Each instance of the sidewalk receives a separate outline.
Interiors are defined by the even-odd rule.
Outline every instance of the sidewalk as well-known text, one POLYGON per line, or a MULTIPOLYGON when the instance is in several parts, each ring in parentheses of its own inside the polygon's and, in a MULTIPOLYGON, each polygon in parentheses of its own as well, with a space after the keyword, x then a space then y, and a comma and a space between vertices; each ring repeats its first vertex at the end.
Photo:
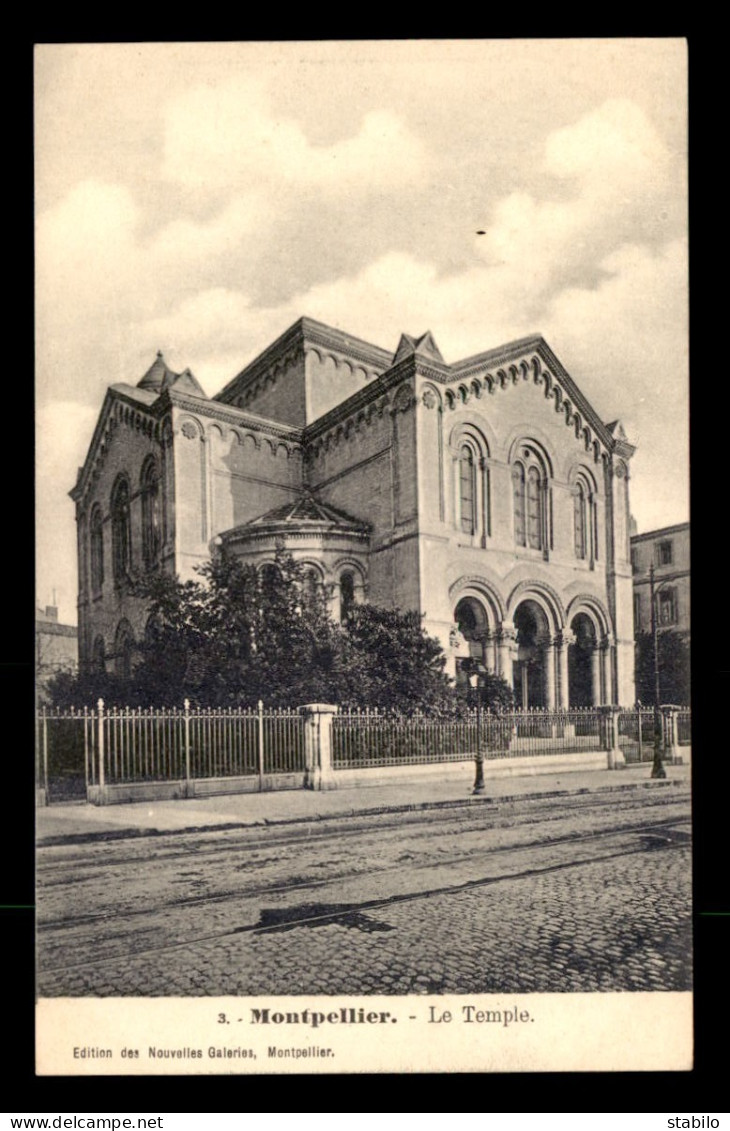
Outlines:
POLYGON ((57 843, 65 839, 114 838, 231 827, 241 827, 370 815, 377 813, 490 803, 592 792, 623 792, 627 790, 690 787, 690 766, 666 766, 666 780, 652 780, 650 762, 613 771, 567 772, 532 776, 486 779, 484 795, 471 796, 473 781, 449 777, 321 792, 298 790, 229 795, 212 798, 134 803, 98 807, 82 803, 51 806, 38 809, 36 825, 38 844, 57 843))

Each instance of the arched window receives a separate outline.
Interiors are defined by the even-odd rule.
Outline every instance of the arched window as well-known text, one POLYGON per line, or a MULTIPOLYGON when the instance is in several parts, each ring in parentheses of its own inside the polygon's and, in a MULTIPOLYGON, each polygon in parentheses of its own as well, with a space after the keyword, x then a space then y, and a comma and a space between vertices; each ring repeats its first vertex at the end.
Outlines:
POLYGON ((316 603, 321 581, 320 575, 314 567, 309 567, 304 570, 302 581, 302 594, 304 602, 308 607, 313 608, 316 603))
POLYGON ((584 484, 579 481, 573 492, 574 510, 574 545, 576 558, 583 560, 588 556, 588 537, 587 492, 584 484))
POLYGON ((576 559, 583 560, 590 559, 592 561, 598 558, 598 529, 597 510, 595 496, 595 486, 584 472, 579 472, 574 482, 573 497, 574 550, 576 559))
POLYGON ((514 515, 515 540, 518 545, 526 546, 525 499, 525 471, 522 463, 517 463, 514 467, 512 472, 514 515))
POLYGON ((98 594, 102 589, 104 578, 104 560, 102 516, 100 507, 98 505, 93 508, 90 521, 90 554, 91 588, 93 594, 98 594))
POLYGON ((343 623, 349 617, 355 602, 355 577, 353 571, 344 571, 340 577, 340 618, 343 623))
POLYGON ((460 525, 463 532, 473 534, 476 529, 476 482, 474 454, 469 444, 463 444, 460 450, 459 463, 460 504, 460 525))
POLYGON ((546 552, 550 543, 549 526, 547 472, 543 458, 533 446, 520 447, 518 458, 514 462, 512 471, 514 534, 516 544, 531 549, 546 552))
POLYGON ((141 478, 142 522, 142 551, 145 570, 152 570, 158 562, 161 545, 160 500, 160 482, 158 465, 154 458, 150 458, 145 463, 141 478))
POLYGON ((129 575, 131 564, 130 495, 128 480, 124 477, 119 477, 116 482, 112 493, 111 506, 112 530, 112 556, 113 572, 115 583, 119 584, 129 575))
POLYGON ((543 549, 542 496, 542 488, 540 471, 533 465, 527 471, 527 542, 529 547, 533 549, 543 549))
POLYGON ((491 532, 489 460, 489 450, 486 438, 476 426, 468 422, 459 422, 450 435, 449 445, 453 464, 453 482, 454 528, 472 540, 472 544, 485 547, 491 532))
POLYGON ((94 641, 92 652, 92 667, 95 674, 104 674, 106 670, 105 647, 103 637, 97 636, 94 641))

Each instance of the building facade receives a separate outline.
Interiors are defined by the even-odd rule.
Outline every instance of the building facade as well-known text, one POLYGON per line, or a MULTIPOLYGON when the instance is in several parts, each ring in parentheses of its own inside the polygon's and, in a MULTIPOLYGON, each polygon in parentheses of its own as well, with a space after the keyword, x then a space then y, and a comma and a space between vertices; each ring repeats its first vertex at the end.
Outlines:
POLYGON ((78 666, 78 634, 75 626, 58 623, 58 608, 54 605, 48 605, 43 608, 36 608, 35 621, 36 667, 36 689, 38 700, 44 702, 48 699, 47 689, 48 681, 61 672, 76 673, 78 666))
POLYGON ((306 567, 310 584, 325 586, 333 616, 342 618, 353 601, 422 612, 425 629, 442 641, 452 676, 464 679, 465 659, 477 659, 513 685, 519 703, 530 708, 634 701, 633 606, 629 535, 629 462, 634 451, 619 421, 603 423, 541 336, 528 338, 446 365, 431 334, 401 337, 395 354, 303 317, 211 399, 189 371, 173 373, 160 354, 138 384, 109 387, 86 460, 71 494, 76 504, 79 568, 79 640, 82 666, 129 671, 147 630, 145 605, 130 594, 126 580, 133 571, 163 569, 185 577, 223 544, 245 560, 264 567, 281 545, 306 567))
POLYGON ((631 555, 633 578, 635 633, 651 633, 650 569, 653 565, 657 628, 659 632, 672 629, 682 634, 690 642, 690 523, 683 523, 631 536, 631 555))

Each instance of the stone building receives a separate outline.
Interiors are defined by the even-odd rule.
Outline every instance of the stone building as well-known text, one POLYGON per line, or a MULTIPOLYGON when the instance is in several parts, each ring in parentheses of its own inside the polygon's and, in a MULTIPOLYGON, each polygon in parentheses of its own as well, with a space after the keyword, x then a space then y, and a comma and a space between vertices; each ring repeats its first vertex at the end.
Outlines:
POLYGON ((76 626, 58 623, 58 609, 55 604, 36 609, 35 621, 36 675, 36 689, 39 702, 48 699, 47 686, 50 679, 61 672, 76 672, 78 665, 78 635, 76 626))
POLYGON ((650 566, 654 566, 654 578, 657 630, 675 629, 689 641, 690 635, 690 523, 684 523, 630 536, 633 576, 635 632, 651 632, 650 566))
POLYGON ((270 563, 280 544, 307 567, 309 583, 324 586, 335 618, 359 601, 421 611, 427 631, 441 639, 453 675, 463 679, 464 660, 472 656, 513 684, 521 705, 553 707, 634 701, 632 574, 629 553, 629 461, 634 451, 619 422, 603 423, 541 336, 532 336, 447 365, 430 333, 417 338, 403 334, 394 353, 303 317, 210 399, 191 374, 171 372, 160 353, 138 384, 109 387, 86 460, 71 494, 76 503, 79 568, 79 639, 82 665, 128 671, 146 631, 146 610, 124 583, 130 571, 164 569, 186 577, 222 543, 253 564, 270 563))

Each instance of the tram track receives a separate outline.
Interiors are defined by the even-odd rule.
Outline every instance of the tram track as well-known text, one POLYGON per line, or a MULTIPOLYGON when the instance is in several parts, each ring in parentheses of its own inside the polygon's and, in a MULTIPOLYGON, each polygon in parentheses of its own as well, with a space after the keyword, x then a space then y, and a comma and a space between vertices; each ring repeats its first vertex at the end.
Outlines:
MULTIPOLYGON (((584 793, 560 798, 546 798, 504 802, 483 802, 473 806, 456 803, 452 806, 430 810, 416 809, 392 813, 352 816, 346 815, 298 821, 283 828, 267 824, 245 827, 225 826, 221 829, 200 831, 195 829, 154 833, 155 844, 143 850, 119 853, 121 839, 99 840, 79 850, 76 844, 66 847, 63 843, 39 846, 38 873, 47 888, 58 882, 69 882, 66 874, 71 867, 105 870, 108 866, 108 846, 114 845, 120 862, 127 866, 149 863, 151 859, 169 862, 218 856, 224 851, 236 852, 263 846, 280 849, 335 840, 339 842, 362 836, 363 832, 371 832, 375 836, 397 829, 422 825, 427 812, 428 826, 421 835, 431 838, 434 826, 468 822, 473 825, 487 814, 494 819, 483 828, 499 827, 500 819, 511 821, 517 816, 524 825, 564 818, 571 811, 607 813, 615 809, 615 797, 592 794, 588 806, 584 793), (168 845, 168 838, 185 841, 183 845, 168 845), (61 873, 61 881, 54 880, 54 873, 61 873)), ((645 796, 622 798, 622 812, 645 808, 647 800, 645 796)), ((689 794, 652 799, 658 805, 682 804, 689 794)), ((137 849, 140 838, 125 842, 137 849)))
MULTIPOLYGON (((311 903, 259 908, 257 921, 226 926, 214 931, 197 931, 186 937, 148 945, 131 946, 115 953, 105 946, 100 954, 98 943, 134 939, 134 927, 131 932, 120 931, 97 942, 96 952, 40 969, 39 978, 69 971, 203 946, 242 935, 259 935, 332 924, 361 927, 371 912, 406 903, 448 897, 502 883, 511 883, 649 851, 670 851, 686 847, 689 835, 674 827, 686 824, 685 814, 650 821, 546 839, 439 858, 409 867, 410 888, 354 902, 311 903), (461 865, 473 872, 482 870, 486 858, 494 865, 518 850, 538 857, 533 866, 501 871, 492 867, 488 874, 472 875, 453 883, 411 887, 414 876, 461 865), (543 860, 546 853, 587 846, 577 859, 543 860)), ((365 868, 358 873, 343 873, 307 882, 274 884, 245 890, 237 889, 174 901, 165 907, 155 907, 154 914, 240 901, 245 916, 245 905, 253 903, 261 896, 273 898, 329 889, 336 889, 368 876, 365 868)), ((38 927, 43 933, 68 930, 110 919, 108 914, 85 919, 68 917, 38 927)), ((402 864, 394 863, 383 870, 369 870, 370 880, 403 870, 402 864)), ((139 922, 151 911, 142 909, 121 916, 139 922)), ((394 929, 377 925, 371 929, 394 929)), ((137 928, 138 936, 146 932, 137 928)))
MULTIPOLYGON (((346 869, 320 879, 293 880, 280 883, 262 883, 257 885, 229 888, 216 892, 170 899, 156 905, 157 912, 196 907, 225 902, 237 898, 254 898, 264 895, 283 895, 293 892, 321 888, 338 881, 353 880, 374 870, 371 862, 367 868, 346 869)), ((538 840, 524 839, 513 841, 507 847, 491 846, 478 853, 483 856, 498 856, 521 849, 531 849, 594 840, 625 833, 645 834, 678 824, 677 816, 663 818, 640 827, 629 821, 613 825, 608 829, 594 830, 589 833, 571 832, 556 836, 546 836, 538 840)), ((59 930, 109 921, 110 911, 70 915, 53 920, 39 920, 39 927, 46 931, 59 930)), ((410 870, 428 869, 465 863, 475 858, 475 849, 440 856, 436 862, 409 862, 410 870)), ((376 868, 377 874, 383 877, 403 869, 403 861, 399 859, 391 863, 376 868)), ((150 915, 149 908, 124 910, 124 918, 137 918, 150 915)), ((79 882, 76 877, 69 877, 69 883, 79 882)), ((225 855, 234 850, 226 848, 225 855)))

